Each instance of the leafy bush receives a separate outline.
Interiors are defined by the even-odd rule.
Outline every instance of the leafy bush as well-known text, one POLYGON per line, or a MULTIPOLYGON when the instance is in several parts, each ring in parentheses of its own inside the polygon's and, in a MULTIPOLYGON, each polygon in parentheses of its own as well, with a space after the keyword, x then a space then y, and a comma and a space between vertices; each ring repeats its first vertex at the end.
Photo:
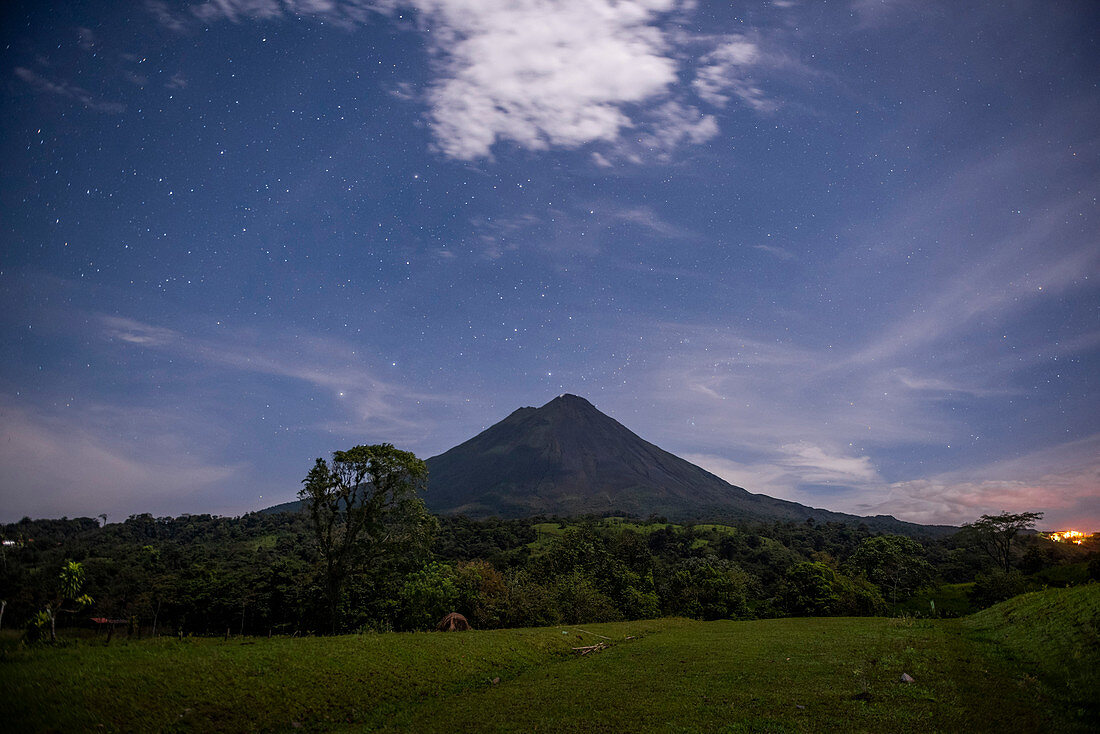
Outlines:
POLYGON ((453 570, 449 565, 436 562, 432 562, 408 576, 400 592, 401 620, 402 628, 410 630, 423 630, 432 629, 443 616, 455 610, 459 595, 453 570))
POLYGON ((847 577, 824 562, 802 562, 790 567, 785 576, 781 599, 784 606, 789 613, 798 616, 859 616, 881 614, 886 611, 886 606, 877 588, 863 577, 847 577))
POLYGON ((711 620, 745 618, 750 616, 749 598, 756 583, 755 577, 743 571, 734 563, 720 559, 690 558, 677 564, 668 582, 666 609, 666 614, 711 620))
POLYGON ((457 608, 475 628, 482 629, 500 627, 504 622, 507 612, 506 586, 504 576, 487 562, 480 560, 459 563, 455 570, 454 582, 458 592, 457 608))
POLYGON ((48 612, 43 610, 36 613, 28 620, 25 629, 25 640, 31 644, 45 642, 49 639, 50 627, 51 618, 48 612))
POLYGON ((1023 577, 1017 572, 1007 573, 996 571, 991 573, 977 576, 974 585, 969 594, 970 601, 976 608, 984 608, 1016 596, 1025 592, 1027 586, 1023 577))

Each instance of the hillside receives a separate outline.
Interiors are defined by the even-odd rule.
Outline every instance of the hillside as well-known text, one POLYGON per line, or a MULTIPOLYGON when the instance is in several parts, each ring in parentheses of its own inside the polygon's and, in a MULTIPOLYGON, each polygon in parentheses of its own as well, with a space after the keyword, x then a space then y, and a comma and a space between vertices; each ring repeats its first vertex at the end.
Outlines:
POLYGON ((1051 695, 1063 703, 1082 721, 1100 721, 1100 584, 1091 583, 1067 589, 1051 589, 1023 594, 972 615, 963 622, 972 634, 997 646, 1011 659, 1050 683, 1051 695))

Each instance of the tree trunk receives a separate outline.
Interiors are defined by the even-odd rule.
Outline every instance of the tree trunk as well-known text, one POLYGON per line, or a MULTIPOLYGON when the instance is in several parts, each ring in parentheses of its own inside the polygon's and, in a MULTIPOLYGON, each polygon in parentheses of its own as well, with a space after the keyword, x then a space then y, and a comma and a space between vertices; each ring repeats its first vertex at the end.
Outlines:
POLYGON ((330 626, 330 634, 335 635, 338 629, 338 611, 340 594, 342 589, 342 585, 339 570, 333 566, 329 566, 326 580, 326 584, 329 604, 330 626))
POLYGON ((330 583, 329 594, 330 634, 334 635, 337 634, 338 599, 339 591, 338 586, 330 583))

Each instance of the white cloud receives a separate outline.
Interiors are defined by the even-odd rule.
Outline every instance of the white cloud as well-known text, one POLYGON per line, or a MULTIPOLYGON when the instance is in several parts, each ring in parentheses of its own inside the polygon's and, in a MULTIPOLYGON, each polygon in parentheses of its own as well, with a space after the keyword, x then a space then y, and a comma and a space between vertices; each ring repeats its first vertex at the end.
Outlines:
MULTIPOLYGON (((879 217, 861 224, 849 251, 856 254, 873 251, 884 261, 893 261, 914 246, 912 232, 923 232, 922 243, 932 264, 927 272, 909 274, 908 279, 927 278, 926 286, 893 299, 897 315, 867 339, 864 348, 852 354, 851 361, 867 363, 904 360, 954 339, 986 330, 992 324, 1003 323, 1058 297, 1092 287, 1088 275, 1100 271, 1100 249, 1095 248, 1096 226, 1083 215, 1094 207, 1100 188, 1069 151, 1051 153, 1045 146, 1026 139, 952 163, 944 172, 879 217), (1020 195, 989 186, 990 181, 1048 180, 1060 180, 1064 186, 1036 199, 1028 211, 1013 212, 1004 202, 1020 195), (951 268, 938 271, 936 265, 950 262, 951 268)), ((847 260, 837 263, 837 277, 854 270, 847 260)))
POLYGON ((734 96, 754 110, 761 112, 772 112, 777 106, 749 76, 749 69, 762 61, 762 55, 758 44, 740 35, 733 35, 702 57, 692 86, 701 99, 715 106, 725 107, 734 96))
MULTIPOLYGON (((910 465, 904 481, 889 480, 880 473, 878 462, 902 446, 967 444, 978 429, 951 410, 959 401, 1007 396, 1011 370, 1032 368, 1031 362, 1010 357, 1005 368, 995 362, 985 372, 964 371, 960 380, 953 365, 926 364, 921 372, 896 359, 856 360, 866 350, 858 344, 842 349, 752 339, 723 328, 665 324, 645 330, 647 342, 669 353, 659 368, 640 377, 656 417, 648 423, 664 427, 656 442, 749 491, 859 515, 886 513, 914 522, 960 524, 987 512, 1043 510, 1052 526, 1074 524, 1100 528, 1100 434, 1001 461, 949 472, 910 465), (670 423, 668 416, 691 417, 670 423)), ((1063 351, 1095 347, 1096 333, 1059 345, 1063 351)))
POLYGON ((164 346, 182 339, 181 335, 169 329, 153 326, 129 318, 105 316, 101 320, 108 337, 132 344, 152 346, 164 346))
POLYGON ((764 494, 771 497, 801 502, 805 500, 797 488, 797 477, 791 475, 788 470, 774 463, 762 462, 739 462, 726 457, 709 454, 683 453, 682 457, 730 483, 753 493, 764 494))
MULTIPOLYGON (((530 0, 516 3, 509 0, 420 0, 415 4, 425 15, 424 23, 431 28, 441 76, 428 91, 433 131, 441 152, 457 159, 485 158, 496 141, 509 141, 532 151, 555 147, 574 148, 597 141, 616 141, 624 130, 637 124, 626 107, 659 98, 676 80, 676 64, 669 54, 669 41, 654 22, 676 6, 672 0, 641 2, 610 2, 606 0, 530 0)), ((678 137, 699 137, 698 121, 688 119, 678 137)))
POLYGON ((930 12, 939 12, 939 9, 927 3, 916 0, 851 0, 851 11, 858 21, 858 28, 873 28, 901 22, 906 20, 919 18, 930 12))
POLYGON ((182 33, 186 31, 188 26, 188 18, 181 13, 169 6, 167 2, 163 0, 147 0, 145 4, 146 9, 161 26, 176 33, 182 33))
MULTIPOLYGON (((612 248, 636 246, 640 243, 695 239, 698 235, 663 218, 651 207, 645 205, 625 207, 610 200, 597 199, 542 211, 539 216, 527 214, 471 220, 475 233, 471 242, 481 255, 494 260, 516 251, 537 249, 553 255, 594 257, 612 248)), ((620 263, 618 267, 631 268, 630 264, 620 263)))
MULTIPOLYGON (((774 453, 761 457, 759 461, 741 462, 713 454, 684 454, 684 458, 733 484, 751 492, 794 501, 813 506, 820 505, 820 498, 802 489, 806 485, 835 485, 842 489, 883 485, 882 481, 868 456, 852 456, 808 442, 798 442, 781 446, 774 453)), ((837 505, 827 509, 842 511, 837 505)))
POLYGON ((608 206, 605 211, 601 206, 601 215, 611 222, 619 222, 638 227, 652 234, 666 239, 671 238, 678 239, 688 237, 690 233, 660 217, 651 207, 642 205, 626 208, 608 206))
POLYGON ((84 27, 77 27, 78 37, 78 45, 82 50, 89 51, 94 50, 98 42, 97 34, 92 29, 84 27))
POLYGON ((781 260, 785 260, 789 261, 799 259, 791 252, 785 248, 769 245, 759 244, 757 245, 753 245, 753 248, 767 253, 781 260))
POLYGON ((635 163, 653 159, 666 160, 682 146, 702 143, 718 135, 719 128, 715 117, 701 112, 698 108, 672 100, 665 103, 653 110, 638 134, 626 138, 618 147, 618 153, 635 163))
POLYGON ((831 483, 860 484, 878 481, 879 477, 868 456, 855 457, 828 451, 820 446, 807 442, 784 444, 781 449, 785 456, 780 462, 783 466, 789 467, 800 475, 802 482, 810 484, 827 484, 831 483))
POLYGON ((1044 511, 1041 527, 1100 530, 1100 433, 1084 439, 1039 450, 1013 459, 912 480, 886 483, 873 468, 870 458, 834 454, 812 444, 789 445, 756 461, 740 462, 716 454, 684 454, 684 458, 749 491, 814 506, 827 505, 827 509, 860 515, 889 514, 909 522, 956 525, 971 521, 983 514, 1006 512, 1044 511), (803 486, 816 483, 835 484, 839 490, 826 500, 803 486))
MULTIPOLYGON (((608 150, 593 151, 593 163, 607 168, 617 159, 633 162, 667 161, 676 149, 705 142, 719 134, 718 121, 692 104, 693 94, 712 105, 723 106, 734 96, 759 113, 774 110, 775 103, 745 72, 764 57, 757 42, 741 37, 685 33, 670 17, 695 10, 690 0, 383 0, 207 0, 177 12, 158 0, 149 0, 146 7, 163 26, 182 32, 197 23, 260 21, 301 15, 317 18, 350 30, 382 14, 405 21, 407 8, 430 43, 434 76, 420 97, 428 106, 427 120, 438 151, 449 158, 468 160, 491 157, 495 145, 510 144, 532 151, 603 144, 608 150), (683 64, 702 48, 703 62, 692 85, 682 83, 683 64)), ((411 96, 401 82, 393 92, 404 99, 411 96)))
POLYGON ((328 24, 349 30, 368 22, 371 16, 392 11, 399 3, 385 0, 209 0, 190 4, 182 8, 173 6, 163 0, 146 0, 145 5, 148 12, 164 27, 179 33, 186 32, 197 24, 209 24, 221 21, 240 23, 252 20, 271 20, 288 17, 305 16, 320 18, 328 24))

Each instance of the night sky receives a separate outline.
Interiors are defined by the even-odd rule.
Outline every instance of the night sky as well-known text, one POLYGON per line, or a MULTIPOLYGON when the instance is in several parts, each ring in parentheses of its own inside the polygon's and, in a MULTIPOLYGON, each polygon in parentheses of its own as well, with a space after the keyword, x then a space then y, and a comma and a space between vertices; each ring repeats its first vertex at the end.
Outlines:
POLYGON ((361 443, 391 442, 426 458, 456 445, 522 406, 540 406, 565 391, 580 395, 645 438, 749 490, 834 510, 956 525, 998 511, 1045 511, 1040 527, 1100 530, 1100 5, 1092 0, 981 2, 898 0, 712 2, 576 0, 245 0, 48 3, 8 1, 0 13, 0 238, 0 518, 199 513, 237 514, 293 499, 314 458, 361 443))

